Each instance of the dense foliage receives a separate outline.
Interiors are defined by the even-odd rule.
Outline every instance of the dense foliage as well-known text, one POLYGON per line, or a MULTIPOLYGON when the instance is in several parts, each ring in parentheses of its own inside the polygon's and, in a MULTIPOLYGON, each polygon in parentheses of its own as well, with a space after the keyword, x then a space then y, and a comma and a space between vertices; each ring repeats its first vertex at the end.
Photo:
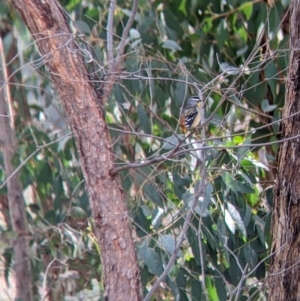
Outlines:
MULTIPOLYGON (((187 215, 195 198, 198 202, 174 266, 152 300, 264 300, 267 294, 263 286, 269 262, 271 206, 276 157, 279 144, 279 124, 284 98, 284 80, 288 63, 288 2, 283 0, 272 4, 261 1, 220 1, 174 0, 170 1, 140 1, 139 8, 128 42, 124 67, 105 110, 114 149, 116 161, 129 210, 140 267, 144 296, 163 271, 174 249, 187 215), (178 121, 184 102, 188 97, 199 93, 199 88, 203 93, 205 124, 186 138, 180 131, 178 121)), ((19 146, 13 162, 20 170, 30 227, 33 275, 35 295, 38 300, 44 277, 48 277, 50 282, 59 278, 54 289, 74 298, 65 300, 103 300, 99 251, 93 236, 93 220, 73 138, 48 73, 28 31, 10 6, 1 8, 0 32, 4 44, 11 91, 16 109, 16 134, 19 146), (46 272, 46 267, 57 258, 55 275, 46 272)), ((95 87, 101 89, 105 83, 107 58, 106 51, 106 26, 108 10, 107 1, 95 1, 63 0, 62 4, 69 16, 69 21, 95 87)), ((5 242, 1 248, 8 280, 11 272, 13 236, 6 211, 0 230, 5 242)), ((114 19, 115 41, 122 35, 123 26, 131 12, 132 1, 119 1, 114 19)), ((5 174, 1 170, 1 195, 6 195, 5 174)))

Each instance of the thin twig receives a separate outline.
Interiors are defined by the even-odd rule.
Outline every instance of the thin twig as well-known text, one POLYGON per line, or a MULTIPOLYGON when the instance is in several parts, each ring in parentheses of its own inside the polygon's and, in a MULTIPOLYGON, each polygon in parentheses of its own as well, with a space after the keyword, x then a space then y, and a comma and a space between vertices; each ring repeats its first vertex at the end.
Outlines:
POLYGON ((123 31, 122 35, 118 48, 118 53, 116 58, 117 62, 119 61, 120 57, 124 54, 124 50, 128 36, 130 30, 136 15, 138 7, 139 1, 140 0, 134 0, 134 2, 132 8, 131 14, 129 18, 123 31))
POLYGON ((1 186, 0 184, 0 189, 2 189, 7 183, 25 164, 36 154, 41 150, 46 147, 51 145, 65 138, 65 137, 72 136, 72 134, 67 134, 53 141, 48 143, 41 146, 38 146, 36 150, 27 157, 6 179, 2 184, 1 186))
POLYGON ((116 0, 110 0, 109 10, 107 24, 107 52, 108 60, 111 67, 113 64, 114 57, 113 52, 113 23, 116 0))
POLYGON ((248 268, 248 263, 247 263, 242 271, 242 275, 237 287, 236 288, 235 290, 237 291, 236 293, 235 300, 233 301, 237 301, 240 294, 240 293, 242 286, 243 280, 244 282, 246 278, 245 277, 246 272, 248 268))
POLYGON ((55 257, 48 265, 45 272, 43 283, 43 290, 42 288, 43 293, 42 300, 45 300, 47 297, 49 293, 46 289, 47 283, 47 278, 49 270, 51 266, 57 259, 55 257))
MULTIPOLYGON (((150 160, 144 160, 141 162, 137 162, 131 163, 112 169, 110 175, 114 176, 118 173, 124 170, 130 169, 134 169, 143 167, 151 165, 155 163, 171 159, 174 156, 182 155, 183 154, 197 151, 206 150, 217 149, 221 150, 232 149, 260 147, 263 147, 269 145, 273 145, 292 140, 299 138, 300 134, 294 136, 275 141, 267 142, 263 143, 249 144, 244 144, 233 146, 227 146, 223 145, 217 146, 207 146, 189 149, 181 149, 180 145, 182 145, 182 141, 170 152, 168 153, 150 160)), ((213 139, 219 139, 218 137, 213 139)))

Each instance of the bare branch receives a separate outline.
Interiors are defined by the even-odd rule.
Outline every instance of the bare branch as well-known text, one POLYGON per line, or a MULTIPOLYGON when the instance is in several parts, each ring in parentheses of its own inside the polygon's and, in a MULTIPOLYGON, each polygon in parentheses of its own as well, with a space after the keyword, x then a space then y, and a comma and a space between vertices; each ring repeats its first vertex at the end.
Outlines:
MULTIPOLYGON (((143 162, 138 162, 130 163, 126 165, 120 167, 114 168, 111 172, 111 176, 114 176, 121 171, 129 169, 134 169, 139 168, 163 161, 165 161, 175 156, 185 154, 183 153, 188 153, 198 151, 214 149, 219 149, 223 150, 228 149, 235 149, 248 147, 250 148, 259 147, 263 147, 269 145, 273 145, 281 143, 287 141, 294 140, 300 137, 300 134, 295 136, 286 138, 280 140, 268 142, 252 144, 246 144, 231 146, 207 146, 190 149, 186 149, 182 150, 181 149, 180 145, 183 145, 181 141, 173 150, 168 153, 150 160, 143 160, 143 162)), ((208 139, 211 140, 218 139, 220 138, 215 138, 213 139, 208 139)))
POLYGON ((2 184, 1 186, 0 184, 0 189, 2 189, 12 177, 14 177, 22 168, 31 158, 41 150, 44 148, 56 143, 57 142, 69 136, 72 136, 72 134, 67 134, 55 140, 43 145, 39 146, 37 146, 37 149, 30 154, 16 169, 12 172, 2 184))
POLYGON ((128 36, 130 30, 136 15, 138 7, 139 1, 140 0, 134 0, 134 2, 132 8, 131 14, 123 31, 121 39, 118 48, 117 61, 119 64, 119 58, 124 54, 124 50, 128 36))
POLYGON ((110 67, 111 66, 113 66, 114 57, 113 52, 113 24, 114 14, 115 10, 116 0, 110 0, 109 13, 108 12, 107 31, 107 54, 110 67))
POLYGON ((11 111, 12 111, 12 106, 10 92, 7 87, 7 75, 4 50, 2 39, 0 39, 0 84, 0 115, 10 115, 10 118, 0 118, 1 137, 0 138, 3 142, 3 154, 4 168, 7 180, 5 181, 7 186, 7 196, 12 229, 17 236, 13 246, 14 254, 14 271, 17 276, 16 281, 16 299, 24 299, 29 301, 33 300, 31 286, 31 274, 30 255, 28 240, 24 234, 28 234, 28 228, 25 205, 22 186, 15 168, 11 162, 16 150, 16 142, 11 111))

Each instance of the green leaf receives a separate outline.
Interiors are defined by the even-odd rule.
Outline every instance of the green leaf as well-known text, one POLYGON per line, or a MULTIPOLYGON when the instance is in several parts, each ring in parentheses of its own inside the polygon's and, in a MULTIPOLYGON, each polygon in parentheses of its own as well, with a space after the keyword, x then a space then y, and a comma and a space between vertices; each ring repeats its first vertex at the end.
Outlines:
POLYGON ((268 62, 265 68, 265 73, 267 81, 268 84, 271 90, 273 98, 273 101, 276 102, 277 96, 276 89, 277 83, 277 79, 275 78, 279 75, 276 74, 278 73, 277 69, 275 65, 271 60, 270 62, 268 62))
MULTIPOLYGON (((217 226, 218 231, 217 232, 217 233, 221 246, 224 246, 226 245, 226 241, 228 236, 226 225, 223 219, 219 218, 217 226)), ((223 263, 227 268, 228 266, 230 261, 229 258, 229 252, 227 248, 225 246, 223 249, 223 250, 225 257, 226 258, 222 257, 223 263)))
POLYGON ((224 74, 233 75, 239 74, 241 72, 240 69, 230 65, 228 63, 224 62, 219 64, 221 69, 224 73, 224 74))
POLYGON ((240 182, 237 182, 238 186, 236 187, 238 187, 238 191, 242 193, 248 194, 252 194, 256 191, 248 185, 240 182))
POLYGON ((265 236, 264 232, 265 228, 265 223, 259 216, 255 215, 254 218, 255 225, 261 242, 264 246, 265 244, 265 236))
MULTIPOLYGON (((211 201, 211 195, 213 191, 213 186, 209 183, 208 183, 205 188, 205 190, 204 197, 200 197, 198 198, 198 202, 199 202, 195 209, 195 212, 199 214, 200 216, 205 217, 209 215, 210 214, 208 208, 209 205, 211 201)), ((200 186, 200 181, 197 181, 195 184, 195 194, 198 193, 200 186)))
POLYGON ((190 184, 191 183, 191 179, 190 179, 189 175, 186 175, 183 177, 182 178, 178 172, 174 172, 172 176, 173 176, 173 180, 175 185, 180 186, 186 186, 190 184))
POLYGON ((158 254, 151 248, 150 248, 145 244, 139 247, 138 248, 138 254, 143 260, 147 266, 149 270, 149 272, 158 276, 159 276, 163 273, 164 269, 162 263, 158 254))
POLYGON ((233 192, 237 192, 237 188, 235 182, 235 181, 232 177, 229 172, 224 172, 222 175, 222 179, 226 187, 227 187, 233 191, 233 192))
MULTIPOLYGON (((248 153, 250 148, 249 146, 245 146, 245 147, 238 148, 237 153, 238 160, 240 160, 245 157, 247 153, 248 153)), ((248 138, 243 142, 243 145, 249 145, 251 144, 251 140, 252 139, 248 138)))
POLYGON ((246 196, 248 203, 252 208, 256 207, 261 200, 260 196, 260 192, 258 188, 254 188, 256 189, 248 195, 246 195, 246 196))
POLYGON ((228 288, 226 284, 222 278, 216 273, 215 272, 216 277, 215 278, 215 284, 220 301, 226 301, 227 299, 227 294, 228 288))
POLYGON ((217 37, 218 45, 220 49, 222 48, 225 42, 228 38, 228 30, 225 18, 224 20, 222 20, 217 28, 217 33, 218 33, 217 37))
POLYGON ((265 219, 265 221, 264 236, 266 237, 271 233, 271 229, 272 215, 272 211, 270 211, 267 215, 265 219))
POLYGON ((238 211, 231 203, 227 203, 227 208, 230 215, 242 233, 245 238, 246 236, 246 230, 242 219, 239 212, 238 211))
POLYGON ((191 288, 192 300, 202 300, 202 286, 200 282, 201 281, 193 281, 191 288))
POLYGON ((161 195, 160 195, 155 187, 153 187, 150 183, 146 183, 148 184, 144 185, 144 189, 143 189, 146 195, 148 196, 149 200, 153 202, 162 208, 163 208, 163 203, 161 195))
POLYGON ((248 39, 248 34, 247 30, 243 27, 240 27, 237 31, 237 32, 239 36, 243 42, 243 43, 247 43, 248 39))
POLYGON ((213 282, 209 276, 206 276, 205 278, 205 282, 207 291, 210 301, 219 301, 219 299, 216 288, 213 282))
POLYGON ((249 20, 251 17, 253 9, 253 3, 249 1, 248 2, 244 2, 239 8, 239 10, 243 12, 245 15, 247 20, 249 20))
MULTIPOLYGON (((163 246, 169 254, 173 254, 173 253, 175 249, 176 244, 176 240, 170 235, 163 235, 160 237, 160 241, 163 246)), ((183 254, 181 250, 180 249, 177 253, 177 257, 183 257, 183 254)))
POLYGON ((177 107, 176 109, 178 110, 178 107, 181 107, 184 103, 185 98, 187 93, 187 85, 184 83, 179 81, 184 81, 187 79, 184 77, 179 77, 178 80, 179 80, 175 85, 175 89, 172 98, 173 99, 175 100, 177 107))
MULTIPOLYGON (((187 232, 187 235, 188 241, 192 249, 193 254, 196 262, 199 266, 201 265, 200 256, 199 241, 198 236, 193 229, 189 228, 187 232)), ((204 250, 206 249, 204 247, 201 252, 205 254, 204 250)))
POLYGON ((252 213, 251 209, 247 204, 246 206, 246 210, 245 215, 243 221, 245 228, 247 228, 250 222, 251 218, 251 213, 252 213))
POLYGON ((275 112, 273 112, 273 117, 272 122, 277 122, 273 124, 272 127, 275 135, 277 135, 280 127, 281 115, 281 114, 280 110, 275 110, 275 112))
POLYGON ((173 295, 175 297, 179 295, 179 290, 177 286, 176 285, 175 280, 174 282, 173 277, 171 277, 168 275, 165 280, 167 286, 170 288, 173 295))
POLYGON ((277 105, 270 105, 268 99, 264 99, 261 104, 261 109, 262 107, 263 112, 270 112, 274 111, 277 107, 277 105))
POLYGON ((89 25, 85 22, 81 20, 78 20, 74 22, 75 24, 75 26, 81 34, 90 34, 91 32, 89 25))
POLYGON ((153 210, 152 214, 152 218, 153 216, 151 223, 154 229, 157 230, 160 225, 161 225, 162 217, 164 213, 164 210, 159 207, 157 207, 153 210))
POLYGON ((180 46, 174 41, 170 40, 166 40, 162 45, 163 48, 168 49, 174 51, 178 51, 182 50, 180 46))
POLYGON ((42 184, 52 183, 52 173, 51 168, 49 164, 45 162, 43 162, 42 167, 38 175, 39 183, 42 184))
POLYGON ((181 288, 185 288, 186 286, 187 281, 186 276, 188 275, 183 268, 179 268, 176 278, 176 282, 178 287, 181 288))
POLYGON ((144 205, 140 206, 140 209, 141 207, 143 213, 146 218, 148 218, 152 216, 152 212, 150 208, 148 206, 144 205))
POLYGON ((162 147, 164 149, 168 150, 172 149, 177 146, 180 142, 178 139, 178 137, 180 138, 182 137, 183 139, 183 135, 173 135, 167 138, 165 138, 166 141, 164 143, 162 147))
MULTIPOLYGON (((127 53, 126 60, 126 70, 129 72, 135 72, 139 70, 140 58, 138 55, 139 54, 135 51, 133 51, 128 54, 127 53)), ((131 84, 135 84, 134 82, 131 84)))
POLYGON ((255 267, 258 261, 258 255, 256 251, 248 244, 243 248, 243 250, 246 261, 248 265, 251 270, 255 267))
POLYGON ((83 220, 87 219, 87 216, 85 211, 80 207, 76 206, 72 206, 69 212, 68 211, 68 216, 69 216, 76 220, 83 220))
POLYGON ((137 30, 133 28, 131 28, 129 34, 131 40, 139 39, 141 36, 138 30, 137 30))
POLYGON ((142 130, 144 130, 145 133, 150 134, 151 134, 151 127, 149 118, 147 113, 143 105, 139 104, 138 103, 137 111, 142 130))
POLYGON ((179 6, 178 5, 178 10, 179 10, 186 16, 188 16, 186 9, 186 0, 181 0, 181 2, 179 6))

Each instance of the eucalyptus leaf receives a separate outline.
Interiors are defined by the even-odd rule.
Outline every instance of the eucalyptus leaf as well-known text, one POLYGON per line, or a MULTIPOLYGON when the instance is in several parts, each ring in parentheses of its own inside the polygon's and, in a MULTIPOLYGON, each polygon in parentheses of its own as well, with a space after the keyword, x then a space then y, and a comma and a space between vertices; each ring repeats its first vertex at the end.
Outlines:
MULTIPOLYGON (((168 253, 172 255, 174 252, 176 245, 176 240, 170 235, 164 235, 160 236, 160 241, 161 243, 168 253)), ((176 256, 179 257, 183 257, 183 254, 181 250, 179 250, 176 256)))
POLYGON ((145 245, 142 245, 142 246, 138 248, 138 253, 139 255, 143 260, 147 266, 149 270, 149 272, 158 276, 159 276, 163 273, 164 269, 162 265, 161 259, 155 250, 152 249, 145 245))
POLYGON ((266 99, 264 99, 261 104, 261 107, 264 112, 270 112, 274 111, 277 107, 277 105, 270 105, 268 100, 266 99))
POLYGON ((222 71, 226 74, 231 75, 236 75, 240 73, 241 71, 241 69, 239 68, 237 68, 228 64, 229 63, 223 62, 225 63, 220 63, 220 67, 222 71))
POLYGON ((181 142, 177 139, 182 136, 179 135, 173 135, 167 138, 165 138, 165 141, 162 147, 164 149, 170 150, 176 147, 181 142))
POLYGON ((228 211, 233 220, 238 228, 242 233, 245 238, 247 236, 246 231, 243 220, 241 217, 239 212, 238 211, 232 204, 228 203, 227 204, 228 211))
POLYGON ((248 244, 243 248, 244 255, 248 265, 251 270, 257 265, 258 259, 258 255, 256 251, 248 244))
POLYGON ((249 1, 245 2, 241 5, 239 9, 244 12, 245 15, 247 20, 249 20, 251 17, 253 10, 253 2, 249 1))
POLYGON ((265 244, 265 231, 264 233, 265 227, 265 223, 260 217, 256 215, 255 217, 254 215, 254 220, 255 224, 260 240, 263 245, 265 244))
POLYGON ((183 50, 181 48, 175 41, 171 40, 166 40, 162 45, 163 48, 175 51, 178 51, 183 50))

